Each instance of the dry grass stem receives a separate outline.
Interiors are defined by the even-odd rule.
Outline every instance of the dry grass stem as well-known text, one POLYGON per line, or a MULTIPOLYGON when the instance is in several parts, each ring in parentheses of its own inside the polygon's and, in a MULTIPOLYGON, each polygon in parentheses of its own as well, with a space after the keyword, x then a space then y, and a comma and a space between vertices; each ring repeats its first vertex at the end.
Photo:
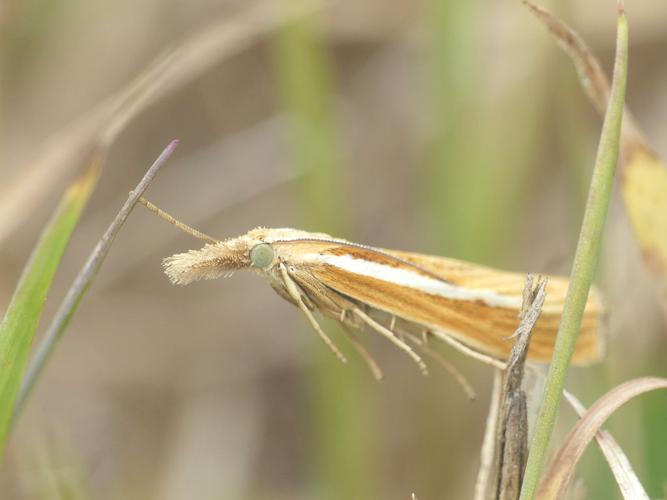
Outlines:
POLYGON ((493 382, 489 409, 487 416, 482 446, 480 454, 480 464, 475 483, 474 496, 474 500, 486 500, 488 497, 491 474, 493 470, 496 450, 497 428, 499 412, 500 408, 502 384, 502 371, 498 369, 493 369, 493 382))
MULTIPOLYGON (((612 472, 625 500, 649 500, 649 497, 632 467, 627 457, 620 446, 609 432, 601 429, 595 434, 595 438, 612 472)), ((581 419, 586 414, 587 410, 575 396, 568 391, 564 391, 565 399, 579 416, 581 419)))
POLYGON ((541 276, 533 288, 533 276, 527 275, 525 283, 519 324, 512 337, 515 341, 510 357, 503 369, 495 368, 493 388, 480 457, 480 464, 475 485, 474 500, 482 500, 489 497, 500 500, 515 499, 519 497, 523 471, 527 456, 527 439, 528 431, 527 422, 526 395, 521 387, 531 332, 540 315, 546 296, 547 279, 541 276))
POLYGON ((542 500, 553 500, 563 498, 580 458, 590 442, 594 438, 608 418, 619 408, 624 404, 635 397, 650 391, 661 389, 667 389, 667 378, 646 377, 629 381, 617 386, 599 399, 583 416, 568 435, 563 445, 558 451, 544 475, 537 496, 542 500))
POLYGON ((38 153, 22 170, 22 174, 7 186, 0 197, 0 243, 24 223, 58 182, 78 169, 82 163, 82 157, 86 152, 93 151, 103 154, 132 119, 153 103, 163 98, 194 79, 217 63, 243 50, 267 33, 296 17, 305 15, 322 6, 321 2, 299 2, 300 8, 283 9, 276 0, 259 0, 233 18, 226 17, 217 21, 157 57, 147 69, 125 87, 98 106, 58 132, 37 149, 38 153))

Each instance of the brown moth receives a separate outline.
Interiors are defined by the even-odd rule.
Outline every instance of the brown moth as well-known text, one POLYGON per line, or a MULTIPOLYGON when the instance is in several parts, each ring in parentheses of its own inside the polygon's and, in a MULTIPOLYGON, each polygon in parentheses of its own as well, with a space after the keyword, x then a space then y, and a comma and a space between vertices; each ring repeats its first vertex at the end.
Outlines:
MULTIPOLYGON (((173 284, 185 285, 199 280, 223 277, 241 269, 247 269, 264 277, 279 295, 299 308, 307 318, 312 327, 341 360, 346 360, 316 321, 314 310, 339 322, 378 378, 381 372, 351 331, 366 327, 378 332, 408 354, 425 374, 428 368, 412 346, 427 350, 426 341, 431 337, 438 338, 470 355, 499 366, 509 354, 513 343, 510 339, 517 325, 522 303, 525 274, 502 271, 453 259, 372 247, 334 238, 326 234, 286 228, 256 228, 239 237, 218 241, 180 223, 145 200, 141 200, 149 209, 194 236, 208 242, 203 248, 167 257, 163 263, 165 272, 173 284)), ((551 357, 568 284, 567 278, 549 277, 546 300, 532 334, 528 360, 547 363, 551 357)), ((599 294, 594 288, 589 295, 573 360, 574 364, 587 364, 600 360, 604 350, 601 322, 603 307, 599 294)))

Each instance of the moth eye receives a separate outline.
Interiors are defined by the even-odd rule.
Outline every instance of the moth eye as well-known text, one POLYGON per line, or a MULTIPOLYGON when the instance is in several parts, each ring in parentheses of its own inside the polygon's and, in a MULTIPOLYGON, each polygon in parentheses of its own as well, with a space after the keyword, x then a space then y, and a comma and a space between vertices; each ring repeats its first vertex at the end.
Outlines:
POLYGON ((250 252, 250 259, 253 267, 256 267, 262 269, 266 268, 273 262, 274 258, 274 253, 273 249, 271 245, 267 243, 259 243, 252 248, 250 252))

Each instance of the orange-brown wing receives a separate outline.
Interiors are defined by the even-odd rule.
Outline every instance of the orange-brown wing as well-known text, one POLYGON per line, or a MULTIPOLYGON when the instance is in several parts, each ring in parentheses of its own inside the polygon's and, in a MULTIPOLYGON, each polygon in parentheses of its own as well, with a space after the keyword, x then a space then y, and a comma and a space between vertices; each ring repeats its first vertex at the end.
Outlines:
MULTIPOLYGON (((445 296, 414 287, 394 283, 379 271, 364 275, 339 266, 325 263, 310 269, 314 276, 328 286, 342 294, 411 322, 417 323, 426 329, 444 332, 481 352, 506 359, 514 342, 509 339, 518 324, 518 315, 525 278, 525 274, 500 271, 451 259, 389 250, 352 249, 339 247, 324 252, 347 256, 352 259, 370 261, 387 266, 387 276, 392 274, 391 268, 435 276, 453 286, 473 292, 478 291, 483 295, 494 294, 499 300, 461 299, 455 294, 445 296)), ((567 287, 567 278, 549 277, 547 295, 541 316, 534 328, 528 355, 532 361, 545 362, 550 361, 567 287)), ((588 300, 573 360, 576 364, 586 364, 599 360, 603 353, 604 345, 600 327, 603 308, 598 292, 593 289, 588 300)))

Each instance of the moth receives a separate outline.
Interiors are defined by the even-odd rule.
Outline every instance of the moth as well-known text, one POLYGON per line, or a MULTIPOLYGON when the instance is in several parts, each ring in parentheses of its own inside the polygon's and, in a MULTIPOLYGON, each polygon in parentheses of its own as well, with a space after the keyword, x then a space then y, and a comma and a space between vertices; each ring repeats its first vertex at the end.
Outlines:
MULTIPOLYGON (((382 373, 353 332, 364 328, 377 332, 411 357, 425 374, 427 367, 418 351, 432 352, 428 346, 429 338, 437 338, 466 353, 487 362, 500 364, 509 354, 513 343, 510 339, 517 325, 522 303, 525 274, 498 270, 453 259, 367 246, 322 234, 286 228, 256 228, 241 236, 219 241, 181 223, 143 198, 142 203, 152 211, 189 234, 206 242, 203 248, 173 255, 163 260, 164 271, 172 283, 180 285, 227 276, 243 268, 263 277, 280 296, 300 309, 312 327, 332 351, 344 362, 345 358, 319 324, 313 312, 338 321, 378 379, 382 373)), ((550 362, 568 284, 567 278, 551 276, 548 280, 546 300, 532 334, 528 359, 535 362, 550 362)), ((592 289, 587 302, 573 360, 574 364, 588 364, 599 360, 605 350, 601 328, 603 308, 599 291, 592 289)))

